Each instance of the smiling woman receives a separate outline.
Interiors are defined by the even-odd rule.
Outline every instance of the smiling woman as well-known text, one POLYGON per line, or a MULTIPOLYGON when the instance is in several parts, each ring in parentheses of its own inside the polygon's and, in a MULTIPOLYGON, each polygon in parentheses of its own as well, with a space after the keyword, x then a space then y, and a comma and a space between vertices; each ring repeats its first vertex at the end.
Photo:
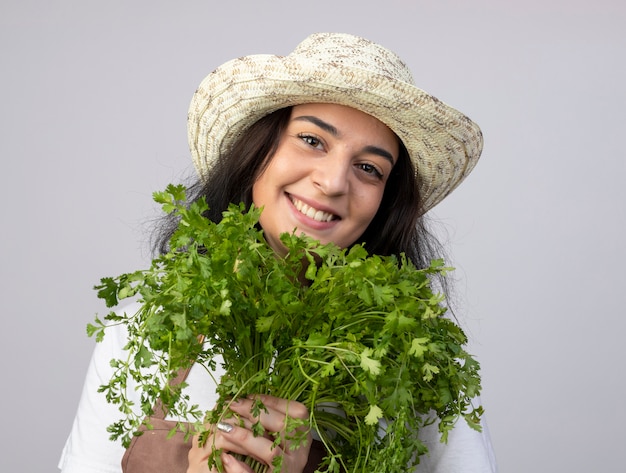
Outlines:
POLYGON ((342 247, 348 247, 360 237, 373 219, 379 208, 387 181, 398 155, 398 139, 389 128, 373 117, 349 107, 332 104, 305 104, 294 107, 288 124, 270 161, 254 183, 252 199, 255 206, 264 208, 260 222, 269 243, 278 253, 283 252, 279 237, 283 233, 303 233, 323 243, 333 242, 342 247))
MULTIPOLYGON (((246 273, 269 280, 271 275, 262 271, 265 261, 288 260, 290 255, 281 235, 294 233, 342 249, 366 250, 376 258, 368 260, 371 278, 385 279, 382 261, 393 263, 394 277, 415 267, 435 274, 431 261, 441 257, 438 243, 429 235, 424 214, 458 186, 475 165, 482 151, 482 133, 469 118, 418 88, 405 64, 392 52, 365 39, 349 35, 324 33, 308 37, 288 56, 256 55, 229 61, 205 77, 193 97, 188 115, 189 145, 199 178, 189 187, 187 196, 174 196, 172 206, 185 199, 191 210, 201 208, 201 222, 221 223, 230 204, 262 208, 257 227, 271 255, 246 273)), ((321 465, 313 439, 330 437, 310 423, 312 411, 325 410, 324 402, 305 404, 312 396, 287 399, 256 391, 230 399, 218 398, 220 372, 214 361, 204 366, 193 357, 185 394, 203 410, 227 403, 232 420, 210 418, 189 449, 188 460, 175 465, 161 459, 149 467, 151 473, 166 471, 252 473, 251 463, 263 471, 295 473, 312 472, 321 465)), ((401 465, 375 466, 378 472, 406 471, 483 473, 497 471, 486 428, 474 430, 478 408, 456 413, 461 397, 479 392, 477 384, 447 387, 445 377, 454 370, 475 369, 470 361, 463 367, 420 365, 420 377, 405 382, 417 386, 434 380, 433 388, 419 399, 440 415, 440 428, 449 441, 441 445, 436 425, 427 423, 427 413, 411 402, 403 413, 387 411, 385 423, 381 409, 373 402, 365 420, 376 435, 394 425, 419 424, 419 436, 411 430, 410 450, 397 443, 401 465), (458 415, 469 422, 459 422, 448 432, 458 415)), ((124 357, 124 348, 135 343, 121 325, 107 328, 107 336, 95 350, 74 426, 60 464, 64 473, 119 472, 124 448, 109 441, 106 429, 120 414, 96 390, 117 374, 109 359, 124 357)), ((384 326, 416 327, 421 317, 432 321, 445 312, 434 295, 411 300, 425 313, 393 318, 394 309, 383 313, 393 319, 384 326)), ((172 262, 195 238, 171 246, 180 224, 176 216, 163 221, 154 248, 172 262)), ((364 348, 357 359, 340 362, 366 371, 362 384, 376 387, 370 376, 380 374, 381 357, 390 356, 385 349, 364 348)), ((320 450, 326 464, 361 472, 371 459, 356 445, 356 453, 320 450)), ((291 293, 250 299, 255 280, 242 290, 239 310, 251 311, 274 297, 290 307, 299 305, 291 293)), ((207 272, 177 314, 161 314, 183 320, 207 287, 213 273, 207 272)), ((429 349, 444 358, 433 343, 424 336, 415 336, 406 350, 418 364, 429 349)), ((401 293, 368 295, 369 280, 347 293, 369 303, 374 299, 395 303, 401 293)), ((123 387, 130 405, 151 409, 150 395, 123 387)), ((257 319, 243 328, 250 338, 259 337, 268 321, 257 319)), ((327 269, 317 253, 305 270, 310 281, 317 269, 327 269)), ((403 367, 393 366, 387 374, 393 386, 402 382, 403 367)), ((202 334, 208 340, 224 341, 213 323, 202 334)), ((440 345, 461 354, 462 335, 456 341, 440 345)), ((360 333, 366 333, 367 319, 349 325, 360 333)), ((314 345, 320 334, 306 333, 303 343, 314 345)), ((144 458, 153 458, 167 444, 157 444, 144 458)), ((351 332, 337 344, 356 342, 356 335, 351 332)), ((243 263, 237 259, 229 276, 242 270, 243 263)), ((321 296, 315 300, 322 308, 332 302, 321 296)), ((113 290, 112 300, 121 298, 119 287, 113 290)), ((183 274, 176 289, 184 294, 183 274)), ((272 350, 270 360, 278 360, 281 353, 272 350)), ((176 332, 158 340, 176 340, 176 332)), ((344 433, 340 424, 335 424, 334 434, 344 433)), ((222 316, 239 308, 227 306, 222 316)), ((367 335, 374 348, 380 342, 367 335)), ((343 409, 343 421, 353 414, 343 409)), ((301 265, 303 258, 299 252, 294 259, 301 265)), ((400 293, 418 286, 410 283, 400 293)), ((304 287, 297 281, 296 293, 304 287)), ((328 327, 330 316, 321 323, 328 327)), ((386 399, 380 405, 398 401, 386 399)))

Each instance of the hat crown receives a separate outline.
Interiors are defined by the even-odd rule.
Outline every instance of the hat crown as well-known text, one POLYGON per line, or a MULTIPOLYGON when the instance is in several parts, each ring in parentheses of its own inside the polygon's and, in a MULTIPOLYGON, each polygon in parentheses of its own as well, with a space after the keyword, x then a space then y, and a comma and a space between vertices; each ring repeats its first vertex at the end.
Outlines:
POLYGON ((349 34, 327 33, 314 33, 301 42, 288 57, 299 61, 318 62, 320 66, 329 65, 365 70, 370 74, 379 74, 390 79, 414 85, 412 75, 407 65, 402 61, 398 55, 380 45, 363 38, 349 34))
POLYGON ((466 116, 416 86, 407 65, 393 52, 364 38, 348 34, 330 33, 314 33, 304 40, 289 55, 257 54, 228 61, 206 77, 199 86, 190 104, 188 118, 189 144, 197 170, 204 180, 215 165, 254 122, 268 114, 285 107, 309 103, 331 103, 349 106, 375 117, 394 131, 404 144, 416 173, 421 213, 426 212, 451 192, 473 169, 482 151, 483 141, 480 129, 466 116))

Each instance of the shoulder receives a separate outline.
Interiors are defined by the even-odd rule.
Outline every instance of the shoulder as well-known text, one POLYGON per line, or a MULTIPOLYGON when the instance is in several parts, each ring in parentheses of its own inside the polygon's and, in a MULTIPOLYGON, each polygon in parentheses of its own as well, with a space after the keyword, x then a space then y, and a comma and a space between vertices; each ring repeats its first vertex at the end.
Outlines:
POLYGON ((491 442, 488 426, 484 416, 482 422, 482 431, 478 432, 470 428, 463 419, 459 421, 449 435, 448 442, 444 444, 440 440, 439 434, 436 423, 425 427, 423 431, 423 441, 430 451, 421 459, 417 473, 456 473, 460 471, 464 473, 498 473, 495 455, 491 442))

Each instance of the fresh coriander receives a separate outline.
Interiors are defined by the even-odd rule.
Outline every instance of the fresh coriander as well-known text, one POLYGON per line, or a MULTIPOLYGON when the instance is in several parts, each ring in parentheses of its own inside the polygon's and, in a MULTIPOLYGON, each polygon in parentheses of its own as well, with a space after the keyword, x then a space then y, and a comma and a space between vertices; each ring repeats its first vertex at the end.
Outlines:
POLYGON ((96 289, 109 308, 118 305, 121 299, 136 297, 142 306, 136 314, 112 312, 88 326, 88 334, 101 341, 108 324, 123 324, 128 331, 127 358, 111 360, 115 372, 109 383, 100 387, 108 401, 118 405, 123 418, 108 428, 112 437, 127 445, 146 415, 150 415, 159 397, 172 416, 195 420, 195 430, 201 433, 203 420, 213 423, 228 416, 228 402, 239 397, 264 393, 304 403, 311 413, 307 423, 289 418, 284 432, 276 433, 278 438, 288 435, 296 446, 303 442, 310 427, 319 433, 328 453, 320 470, 333 472, 346 471, 409 472, 427 450, 418 433, 425 424, 437 421, 443 442, 460 417, 478 431, 482 409, 470 403, 480 391, 479 364, 464 348, 468 340, 460 327, 445 315, 442 296, 431 291, 430 276, 447 271, 440 259, 420 271, 405 257, 369 255, 361 244, 345 249, 292 234, 281 235, 288 255, 279 258, 267 244, 257 224, 261 210, 231 205, 218 225, 205 218, 206 203, 185 204, 185 187, 171 185, 153 196, 166 212, 181 219, 170 241, 171 251, 154 259, 149 269, 103 279, 96 289), (205 413, 189 403, 183 387, 167 384, 178 370, 197 362, 213 369, 220 358, 226 373, 218 382, 219 403, 215 410, 205 413), (132 384, 141 391, 141 406, 133 405, 126 393, 132 384), (301 284, 303 272, 309 284, 301 284))

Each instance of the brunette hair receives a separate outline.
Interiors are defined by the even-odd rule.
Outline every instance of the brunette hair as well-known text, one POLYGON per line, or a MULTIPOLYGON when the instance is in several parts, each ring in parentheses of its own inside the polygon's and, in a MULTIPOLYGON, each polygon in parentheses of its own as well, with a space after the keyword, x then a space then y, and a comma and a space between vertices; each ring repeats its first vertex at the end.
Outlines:
MULTIPOLYGON (((419 269, 428 266, 431 260, 443 256, 442 247, 428 228, 425 217, 421 215, 421 204, 416 179, 416 174, 406 149, 400 141, 399 158, 386 184, 380 207, 369 226, 355 243, 363 243, 368 252, 383 255, 399 254, 404 253, 419 269)), ((244 203, 247 209, 252 203, 252 188, 255 181, 274 154, 290 118, 292 107, 287 107, 276 111, 258 120, 238 139, 232 148, 218 159, 206 180, 193 182, 189 187, 188 202, 204 199, 210 207, 206 217, 217 223, 230 203, 244 203)), ((168 242, 178 223, 174 220, 166 218, 159 226, 153 242, 153 251, 162 253, 168 251, 168 242)))

